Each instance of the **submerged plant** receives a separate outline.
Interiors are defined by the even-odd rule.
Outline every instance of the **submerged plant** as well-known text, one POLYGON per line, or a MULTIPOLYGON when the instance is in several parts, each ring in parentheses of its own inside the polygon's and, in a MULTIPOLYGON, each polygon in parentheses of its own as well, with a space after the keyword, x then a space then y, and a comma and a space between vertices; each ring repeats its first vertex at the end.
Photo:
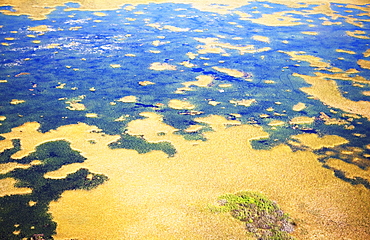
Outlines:
POLYGON ((219 197, 217 211, 224 212, 229 212, 235 218, 245 223, 247 231, 253 236, 260 240, 290 240, 294 239, 289 233, 293 232, 295 225, 291 218, 280 209, 276 203, 268 199, 262 194, 254 192, 242 192, 235 194, 227 194, 219 197))

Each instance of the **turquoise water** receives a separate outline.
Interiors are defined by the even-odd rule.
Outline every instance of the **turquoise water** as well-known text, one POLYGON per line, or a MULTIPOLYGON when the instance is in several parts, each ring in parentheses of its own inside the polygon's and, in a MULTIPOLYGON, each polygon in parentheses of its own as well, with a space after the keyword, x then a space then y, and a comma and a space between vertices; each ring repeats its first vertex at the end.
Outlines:
MULTIPOLYGON (((316 72, 330 73, 324 70, 316 70, 303 61, 298 64, 287 55, 278 51, 303 51, 308 55, 319 57, 333 66, 346 70, 354 67, 361 72, 356 74, 369 79, 370 70, 360 68, 356 62, 369 47, 369 40, 350 37, 344 32, 359 30, 369 33, 369 23, 363 21, 364 27, 360 28, 338 19, 343 24, 323 26, 320 17, 328 17, 320 14, 301 15, 289 14, 316 26, 312 27, 307 25, 271 27, 239 19, 239 15, 203 12, 185 4, 158 4, 138 5, 134 11, 119 10, 103 11, 107 16, 97 16, 88 11, 63 11, 68 7, 77 7, 69 2, 65 7, 58 7, 44 20, 35 21, 23 16, 13 16, 1 15, 0 42, 7 42, 9 46, 1 45, 0 79, 8 81, 0 84, 0 115, 7 118, 1 122, 0 132, 5 133, 27 122, 35 121, 40 123, 42 133, 61 126, 81 122, 100 127, 106 134, 121 134, 128 144, 115 143, 110 146, 133 149, 143 153, 156 149, 162 150, 170 156, 176 154, 171 144, 153 144, 125 135, 124 131, 128 122, 140 118, 139 113, 146 111, 154 111, 164 116, 164 122, 182 131, 194 123, 194 118, 211 114, 222 115, 229 119, 236 119, 232 114, 242 114, 239 120, 243 123, 252 123, 262 126, 271 136, 268 140, 252 142, 255 148, 269 148, 288 141, 290 136, 303 133, 317 133, 321 136, 335 134, 350 140, 348 147, 363 147, 370 142, 370 135, 353 136, 353 132, 366 134, 370 128, 368 119, 361 117, 350 122, 356 130, 349 130, 337 125, 326 125, 319 118, 321 112, 336 118, 349 119, 341 116, 342 110, 330 108, 318 100, 309 98, 300 88, 309 86, 303 79, 292 76, 292 72, 311 76, 316 72), (200 43, 193 38, 219 37, 224 36, 218 41, 238 46, 254 45, 256 49, 270 47, 269 51, 240 55, 237 50, 225 49, 229 56, 210 53, 200 55, 190 62, 198 66, 189 68, 178 64, 188 60, 187 52, 197 53, 200 43), (207 88, 193 87, 195 91, 187 91, 183 94, 174 93, 178 88, 183 87, 182 83, 195 80, 198 75, 211 75, 215 77, 214 83, 207 88), (316 117, 315 123, 296 127, 288 124, 274 129, 267 125, 272 119, 286 122, 297 116, 316 117), (176 110, 167 106, 170 99, 185 99, 196 106, 194 110, 202 113, 193 116, 189 110, 176 110), (250 82, 213 70, 214 66, 235 69, 244 72, 254 80, 250 82), (155 71, 148 68, 152 62, 168 63, 177 67, 177 71, 155 71), (185 32, 174 32, 166 29, 160 30, 147 25, 156 23, 190 29, 185 32), (66 102, 78 99, 87 107, 82 111, 70 111, 66 102), (229 100, 253 99, 258 102, 249 107, 232 105, 229 100), (40 36, 27 28, 46 24, 51 29, 40 36), (135 103, 124 103, 115 101, 127 95, 135 95, 139 100, 135 103), (308 107, 298 113, 291 108, 299 102, 305 103, 308 107), (253 34, 269 37, 270 43, 252 40, 253 34), (338 53, 337 48, 357 52, 353 54, 338 53), (9 104, 13 98, 26 101, 16 105, 9 104), (301 31, 316 31, 319 35, 305 35, 301 31), (150 81, 156 84, 144 86, 138 85, 142 81, 150 81), (98 118, 87 118, 85 113, 96 113, 98 118), (219 84, 231 83, 231 88, 219 88, 219 84), (268 107, 273 107, 278 116, 266 111, 268 107), (208 105, 209 100, 221 102, 216 106, 208 105), (157 46, 151 44, 157 39, 165 44, 157 46), (264 80, 273 80, 276 84, 265 84, 264 80), (271 118, 261 118, 260 114, 270 114, 271 118), (123 115, 127 117, 122 121, 113 121, 123 115), (112 68, 110 64, 120 64, 121 68, 112 68), (54 48, 48 48, 48 44, 59 44, 54 48), (139 10, 146 14, 134 14, 139 10), (69 30, 74 27, 82 27, 77 30, 69 30), (40 44, 31 42, 40 39, 40 44), (57 88, 63 83, 65 88, 57 88), (32 33, 36 38, 28 37, 32 33), (3 40, 10 37, 15 40, 3 40), (160 53, 151 53, 154 49, 160 53), (346 57, 342 61, 337 57, 346 57), (331 110, 339 112, 334 115, 331 110), (136 18, 132 22, 128 18, 136 18), (284 40, 290 41, 285 45, 284 40), (205 60, 199 57, 210 58, 205 60)), ((341 92, 348 92, 345 96, 353 101, 370 100, 360 92, 370 90, 369 83, 361 88, 353 86, 351 81, 336 80, 341 92)), ((262 11, 254 14, 252 18, 259 18, 261 14, 291 10, 284 5, 268 3, 274 8, 262 8, 263 2, 249 4, 238 9, 243 12, 262 11)), ((55 225, 45 211, 51 199, 44 199, 42 209, 38 209, 44 217, 34 225, 48 227, 44 237, 49 237, 54 234, 55 225)), ((14 201, 27 202, 35 196, 24 195, 0 198, 4 205, 14 201)), ((346 9, 334 4, 331 8, 344 16, 363 12, 355 9, 353 13, 345 13, 346 9)), ((201 134, 191 134, 179 131, 189 139, 203 139, 201 134)), ((0 163, 15 161, 5 152, 1 156, 0 163)), ((365 179, 351 180, 352 184, 362 184, 369 188, 370 184, 365 179)), ((370 150, 365 148, 360 155, 367 160, 370 150)), ((54 188, 54 198, 58 198, 58 194, 66 189, 54 188)), ((23 237, 28 237, 38 231, 27 231, 23 237)), ((359 167, 365 168, 370 165, 365 160, 359 167)), ((0 174, 0 179, 16 173, 0 174)), ((24 185, 28 180, 21 177, 17 177, 24 185)), ((311 10, 315 4, 299 10, 311 10)), ((76 183, 70 187, 82 187, 76 183)), ((8 228, 0 234, 8 234, 8 228)), ((1 216, 10 217, 3 211, 1 216)), ((15 240, 21 237, 11 235, 15 240)), ((30 172, 40 171, 30 168, 30 172)), ((35 182, 31 187, 37 189, 35 182)), ((364 16, 358 18, 369 19, 364 16)), ((54 186, 59 184, 49 183, 54 186)))

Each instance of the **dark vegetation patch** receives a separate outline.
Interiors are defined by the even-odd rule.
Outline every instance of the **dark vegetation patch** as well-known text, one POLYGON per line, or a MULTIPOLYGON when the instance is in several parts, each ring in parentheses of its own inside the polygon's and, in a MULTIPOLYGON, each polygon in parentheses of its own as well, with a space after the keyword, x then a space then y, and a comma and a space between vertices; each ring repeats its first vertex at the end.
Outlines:
POLYGON ((24 195, 8 195, 0 198, 0 239, 14 240, 23 239, 51 239, 55 232, 57 224, 52 221, 52 217, 48 211, 49 205, 51 201, 58 200, 63 192, 67 190, 80 189, 91 190, 109 179, 105 175, 92 173, 87 169, 82 168, 74 173, 68 174, 64 179, 52 179, 44 178, 44 174, 48 172, 57 170, 64 165, 83 162, 87 159, 80 155, 78 151, 72 150, 69 143, 65 141, 56 141, 44 143, 36 148, 36 151, 21 159, 12 159, 11 155, 20 150, 20 145, 19 140, 13 140, 14 148, 3 151, 0 155, 0 163, 15 162, 26 164, 36 160, 40 161, 38 165, 33 165, 27 169, 17 168, 5 174, 0 174, 0 179, 9 178, 13 178, 17 180, 16 187, 27 187, 32 189, 32 193, 24 195))
POLYGON ((169 142, 151 143, 148 142, 144 139, 140 137, 128 135, 129 134, 122 134, 120 139, 117 141, 108 145, 112 149, 117 149, 119 148, 136 150, 138 153, 142 154, 147 153, 151 151, 156 150, 162 151, 168 155, 169 157, 173 157, 175 155, 176 151, 175 147, 169 142))

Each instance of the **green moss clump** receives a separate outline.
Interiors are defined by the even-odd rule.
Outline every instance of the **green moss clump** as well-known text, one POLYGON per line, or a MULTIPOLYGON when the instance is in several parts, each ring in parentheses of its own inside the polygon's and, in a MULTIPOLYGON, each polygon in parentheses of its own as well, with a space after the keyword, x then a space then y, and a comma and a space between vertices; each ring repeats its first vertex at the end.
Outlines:
POLYGON ((227 194, 220 197, 218 201, 219 205, 216 209, 216 211, 223 212, 230 212, 233 217, 243 222, 245 222, 247 231, 253 236, 260 240, 290 240, 294 239, 289 233, 293 232, 295 223, 290 218, 290 217, 281 210, 276 203, 268 199, 262 194, 254 192, 241 192, 236 194, 227 194))

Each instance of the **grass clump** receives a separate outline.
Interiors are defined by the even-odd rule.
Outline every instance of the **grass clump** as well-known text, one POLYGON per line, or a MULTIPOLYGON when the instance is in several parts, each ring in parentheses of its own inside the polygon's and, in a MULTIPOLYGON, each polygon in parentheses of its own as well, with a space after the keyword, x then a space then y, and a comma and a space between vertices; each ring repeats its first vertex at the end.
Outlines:
POLYGON ((291 218, 280 209, 276 203, 268 199, 262 194, 254 192, 241 192, 236 194, 226 194, 218 198, 218 206, 217 210, 221 212, 229 212, 235 218, 245 223, 247 231, 254 237, 260 240, 292 240, 294 239, 289 233, 293 232, 295 225, 291 218))

